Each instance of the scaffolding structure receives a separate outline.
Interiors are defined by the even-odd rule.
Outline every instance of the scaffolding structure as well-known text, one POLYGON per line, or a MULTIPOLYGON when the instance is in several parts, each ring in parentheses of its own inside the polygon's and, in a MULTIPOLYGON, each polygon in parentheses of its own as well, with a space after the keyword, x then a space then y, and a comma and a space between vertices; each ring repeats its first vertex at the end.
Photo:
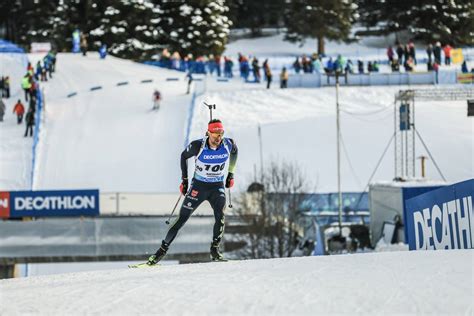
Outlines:
POLYGON ((474 99, 474 88, 470 87, 463 87, 461 88, 451 88, 443 89, 439 88, 433 89, 423 89, 401 90, 395 95, 394 106, 394 133, 395 137, 394 148, 394 158, 395 162, 394 167, 395 179, 405 179, 416 176, 415 163, 416 156, 415 141, 416 134, 425 147, 442 178, 445 179, 421 137, 416 129, 415 122, 415 100, 420 101, 444 101, 467 100, 474 99))

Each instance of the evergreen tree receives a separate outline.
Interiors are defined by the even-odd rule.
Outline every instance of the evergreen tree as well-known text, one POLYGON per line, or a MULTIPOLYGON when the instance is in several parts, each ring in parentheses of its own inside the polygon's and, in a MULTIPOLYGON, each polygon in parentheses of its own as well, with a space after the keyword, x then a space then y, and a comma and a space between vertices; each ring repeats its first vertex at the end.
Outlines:
POLYGON ((191 53, 196 56, 210 54, 220 54, 224 51, 228 36, 230 27, 233 24, 227 16, 229 9, 224 3, 224 0, 196 0, 184 2, 163 2, 160 9, 161 15, 160 21, 158 24, 160 34, 166 38, 164 40, 171 51, 177 51, 183 54, 191 53))
POLYGON ((325 50, 324 45, 324 39, 349 41, 351 28, 356 16, 357 5, 351 0, 291 0, 285 13, 285 23, 287 30, 286 39, 292 42, 304 42, 306 38, 316 38, 318 41, 318 54, 324 54, 325 50))
POLYGON ((227 3, 230 9, 229 15, 236 28, 249 28, 252 36, 260 36, 262 33, 262 28, 267 27, 279 27, 283 25, 283 17, 282 13, 284 12, 285 4, 285 0, 261 0, 257 1, 251 0, 228 0, 227 3))
POLYGON ((232 23, 227 16, 229 10, 223 0, 214 1, 208 0, 178 1, 165 2, 157 0, 62 0, 52 1, 40 0, 36 1, 19 0, 13 4, 9 2, 0 4, 1 16, 5 18, 4 26, 8 32, 10 39, 25 46, 34 41, 49 41, 60 50, 71 51, 72 33, 76 28, 89 37, 89 49, 96 49, 102 44, 107 44, 110 52, 116 56, 137 59, 146 59, 165 47, 178 52, 199 55, 212 53, 219 54, 224 50, 230 27, 232 23))
POLYGON ((51 37, 52 21, 50 18, 55 10, 56 3, 51 1, 39 1, 35 2, 31 1, 19 1, 12 4, 9 0, 1 6, 5 6, 6 12, 0 7, 1 11, 7 14, 6 20, 13 23, 7 24, 13 32, 9 34, 10 38, 8 38, 27 48, 31 42, 36 41, 42 42, 47 41, 51 37), (14 21, 10 21, 13 17, 14 21))
POLYGON ((110 52, 114 55, 125 58, 140 59, 145 59, 156 53, 159 48, 163 47, 163 41, 161 37, 158 25, 161 19, 159 6, 154 4, 148 0, 108 0, 94 2, 88 10, 89 18, 84 32, 89 35, 89 46, 97 48, 102 44, 106 44, 110 52))
POLYGON ((359 0, 359 4, 361 20, 365 25, 371 27, 376 26, 382 30, 385 34, 394 32, 407 30, 414 34, 414 38, 422 39, 428 42, 438 40, 444 43, 451 43, 457 45, 474 45, 474 3, 470 0, 452 0, 448 1, 430 0, 401 1, 393 0, 359 0))

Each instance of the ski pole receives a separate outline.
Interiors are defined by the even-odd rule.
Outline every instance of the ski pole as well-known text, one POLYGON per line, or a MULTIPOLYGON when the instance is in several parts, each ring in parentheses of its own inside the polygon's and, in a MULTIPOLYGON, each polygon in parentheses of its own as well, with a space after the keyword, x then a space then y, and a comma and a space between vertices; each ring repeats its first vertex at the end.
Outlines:
POLYGON ((229 195, 229 203, 228 207, 231 208, 233 208, 231 197, 231 192, 230 188, 228 189, 229 195))
POLYGON ((181 194, 180 194, 178 199, 173 209, 171 214, 168 219, 168 220, 165 221, 165 222, 168 226, 170 222, 169 221, 173 215, 178 204, 181 198, 181 194))

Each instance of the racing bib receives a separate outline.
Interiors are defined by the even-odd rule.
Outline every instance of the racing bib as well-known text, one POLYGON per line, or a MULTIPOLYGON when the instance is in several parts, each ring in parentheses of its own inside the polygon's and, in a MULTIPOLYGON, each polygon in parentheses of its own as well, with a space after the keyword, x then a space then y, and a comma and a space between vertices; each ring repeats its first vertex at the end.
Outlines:
POLYGON ((229 142, 227 139, 223 139, 223 141, 216 151, 204 146, 197 157, 195 164, 195 172, 194 176, 197 180, 205 182, 222 182, 224 179, 225 165, 229 158, 230 152, 229 147, 228 149, 229 142))

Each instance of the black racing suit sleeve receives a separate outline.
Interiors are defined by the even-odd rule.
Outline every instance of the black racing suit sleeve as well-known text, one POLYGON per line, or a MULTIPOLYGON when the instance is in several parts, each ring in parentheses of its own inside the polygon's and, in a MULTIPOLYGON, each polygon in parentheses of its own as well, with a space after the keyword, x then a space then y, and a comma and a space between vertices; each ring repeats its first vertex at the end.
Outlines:
POLYGON ((190 143, 182 153, 181 156, 181 160, 180 162, 182 174, 182 179, 186 179, 188 178, 187 173, 187 159, 188 159, 194 156, 197 156, 201 148, 202 144, 202 140, 195 140, 190 143))

